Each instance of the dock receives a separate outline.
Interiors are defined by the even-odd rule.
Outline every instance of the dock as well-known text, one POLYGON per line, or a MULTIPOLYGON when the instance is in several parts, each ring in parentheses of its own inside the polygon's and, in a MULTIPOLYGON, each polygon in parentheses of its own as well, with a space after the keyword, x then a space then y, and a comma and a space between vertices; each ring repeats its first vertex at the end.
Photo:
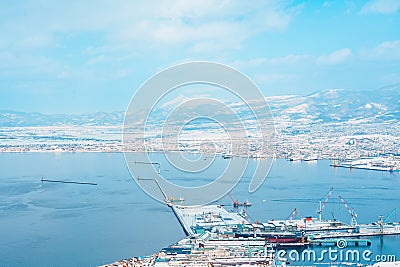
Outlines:
POLYGON ((187 235, 191 235, 195 234, 194 229, 195 227, 199 227, 210 228, 216 226, 231 226, 241 224, 249 224, 249 222, 243 217, 237 213, 226 211, 222 206, 216 205, 211 205, 195 207, 182 206, 178 205, 169 205, 173 211, 184 231, 187 235))
MULTIPOLYGON (((193 206, 184 206, 171 202, 166 203, 171 208, 183 230, 187 236, 175 243, 163 248, 158 252, 150 256, 134 258, 118 262, 113 265, 104 265, 108 266, 164 267, 173 266, 190 266, 194 267, 203 266, 255 266, 286 267, 288 263, 286 257, 280 258, 275 252, 279 250, 292 249, 296 250, 317 247, 335 247, 339 248, 354 247, 366 247, 371 246, 371 240, 361 238, 375 235, 400 234, 400 229, 395 226, 393 231, 387 231, 387 227, 380 227, 384 232, 357 232, 361 228, 369 231, 376 230, 372 225, 364 225, 350 226, 338 221, 321 221, 315 218, 310 218, 307 222, 307 231, 302 227, 301 220, 272 220, 267 223, 251 222, 247 220, 245 212, 229 211, 219 205, 193 206), (286 230, 281 229, 285 225, 286 230), (298 231, 302 232, 299 237, 298 231), (351 226, 351 230, 346 229, 351 226)), ((378 264, 369 266, 376 267, 382 266, 378 264)), ((383 266, 394 266, 396 265, 381 265, 383 266)), ((367 266, 363 264, 357 266, 367 266)), ((315 267, 318 265, 309 265, 315 267)))
POLYGON ((335 162, 329 166, 335 167, 355 169, 369 170, 378 171, 399 172, 400 170, 400 163, 396 160, 380 157, 377 157, 373 158, 366 158, 341 162, 333 161, 335 162))
POLYGON ((351 239, 353 238, 345 239, 341 238, 337 238, 335 239, 317 239, 311 240, 311 244, 317 246, 335 246, 340 247, 342 241, 343 248, 348 246, 356 246, 354 247, 363 246, 369 246, 372 244, 371 240, 367 239, 351 239), (344 241, 344 246, 343 244, 344 241))

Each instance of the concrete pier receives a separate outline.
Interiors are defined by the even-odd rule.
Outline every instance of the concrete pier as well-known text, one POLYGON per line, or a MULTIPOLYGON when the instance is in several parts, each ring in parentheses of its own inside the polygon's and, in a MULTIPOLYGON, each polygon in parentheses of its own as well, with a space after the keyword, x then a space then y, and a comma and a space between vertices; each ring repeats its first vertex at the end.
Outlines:
POLYGON ((240 224, 249 224, 249 222, 243 217, 237 213, 229 212, 222 207, 218 205, 211 205, 195 207, 190 207, 175 205, 170 204, 172 209, 183 229, 186 234, 190 235, 194 234, 193 227, 197 226, 200 227, 226 226, 230 226, 240 224))

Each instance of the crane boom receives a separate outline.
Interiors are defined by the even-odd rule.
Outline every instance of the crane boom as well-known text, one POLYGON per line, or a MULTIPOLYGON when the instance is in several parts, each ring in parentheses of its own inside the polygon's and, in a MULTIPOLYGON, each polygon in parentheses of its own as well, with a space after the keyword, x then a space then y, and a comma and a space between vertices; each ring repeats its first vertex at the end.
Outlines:
POLYGON ((234 200, 229 192, 228 194, 227 194, 232 201, 233 203, 234 201, 234 200))
POLYGON ((323 210, 325 207, 332 193, 333 189, 333 187, 331 187, 327 194, 326 194, 324 202, 319 201, 319 206, 316 212, 317 212, 318 215, 319 213, 319 220, 322 220, 322 214, 323 210))
POLYGON ((344 205, 347 210, 351 216, 352 217, 351 221, 351 225, 354 226, 358 225, 357 224, 357 220, 356 222, 357 215, 358 216, 353 208, 350 208, 350 207, 347 203, 343 198, 343 197, 339 195, 339 198, 344 205))
POLYGON ((395 212, 397 209, 398 208, 395 208, 384 218, 383 223, 386 223, 395 212))
POLYGON ((239 204, 238 200, 235 201, 231 195, 232 194, 228 193, 229 198, 232 200, 233 204, 234 207, 238 207, 239 205, 239 204))
POLYGON ((294 209, 290 216, 290 221, 292 221, 293 220, 295 215, 297 211, 297 210, 295 207, 294 209))
POLYGON ((297 208, 294 208, 293 212, 291 213, 289 217, 289 218, 291 222, 294 218, 296 214, 297 214, 299 218, 303 218, 303 217, 297 210, 297 208))

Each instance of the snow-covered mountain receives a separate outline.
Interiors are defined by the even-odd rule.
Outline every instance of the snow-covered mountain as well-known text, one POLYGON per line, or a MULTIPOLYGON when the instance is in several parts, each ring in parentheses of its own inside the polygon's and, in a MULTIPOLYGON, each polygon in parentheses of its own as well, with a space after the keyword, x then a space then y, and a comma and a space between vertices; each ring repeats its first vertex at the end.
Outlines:
POLYGON ((33 113, 10 111, 6 110, 4 111, 0 111, 0 127, 14 127, 37 126, 53 126, 76 125, 76 126, 83 125, 91 126, 114 125, 122 125, 124 117, 124 112, 113 112, 111 113, 103 112, 76 114, 69 115, 65 114, 57 114, 51 115, 39 113, 33 113))
MULTIPOLYGON (((328 89, 304 96, 293 95, 265 97, 270 106, 272 113, 275 118, 289 121, 306 121, 314 123, 331 122, 361 121, 366 122, 400 121, 400 85, 394 85, 371 91, 356 91, 341 89, 328 89)), ((102 112, 70 115, 62 114, 50 115, 39 113, 31 113, 11 111, 0 111, 0 127, 29 126, 83 125, 122 125, 124 118, 124 112, 102 112)), ((180 111, 181 117, 177 115, 176 120, 188 118, 185 114, 193 114, 198 113, 207 114, 207 112, 215 118, 229 121, 230 117, 226 114, 226 109, 207 103, 203 106, 199 104, 185 107, 180 111), (208 112, 200 111, 199 109, 206 109, 208 112)), ((251 118, 250 112, 243 103, 229 103, 229 105, 242 119, 251 118)), ((166 104, 159 109, 155 111, 153 119, 160 119, 168 114, 171 109, 170 105, 166 104)))
POLYGON ((353 91, 341 89, 328 89, 305 96, 295 96, 267 97, 271 110, 275 117, 285 118, 291 121, 302 119, 307 119, 314 122, 332 122, 365 120, 370 121, 388 121, 393 120, 400 121, 400 85, 383 88, 371 91, 353 91))

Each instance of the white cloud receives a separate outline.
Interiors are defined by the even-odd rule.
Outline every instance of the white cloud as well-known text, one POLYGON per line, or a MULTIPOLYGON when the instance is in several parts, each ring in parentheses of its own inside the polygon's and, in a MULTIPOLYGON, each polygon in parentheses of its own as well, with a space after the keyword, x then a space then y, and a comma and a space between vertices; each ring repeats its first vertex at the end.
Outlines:
POLYGON ((384 42, 373 48, 368 50, 365 50, 361 51, 361 57, 362 59, 373 60, 400 60, 400 40, 393 40, 395 41, 390 41, 384 42))
POLYGON ((345 48, 338 50, 326 55, 319 56, 316 60, 317 64, 326 65, 339 64, 344 62, 348 60, 350 57, 352 53, 350 49, 348 48, 345 48))
POLYGON ((371 14, 375 13, 386 14, 390 14, 394 13, 398 11, 400 7, 400 0, 372 0, 368 2, 361 8, 360 14, 371 14))
MULTIPOLYGON (((302 5, 274 0, 239 1, 217 0, 132 1, 118 0, 112 2, 105 0, 96 0, 65 2, 46 0, 27 0, 20 2, 0 3, 0 48, 9 53, 13 58, 18 56, 17 63, 11 62, 10 56, 0 62, 0 72, 22 78, 34 72, 36 76, 67 77, 75 78, 85 71, 96 73, 105 71, 104 65, 112 66, 123 73, 136 59, 157 53, 165 57, 177 54, 183 58, 190 56, 196 59, 225 57, 222 52, 240 49, 246 40, 263 33, 285 31, 295 16, 301 11, 302 5), (45 67, 34 67, 10 68, 10 65, 34 65, 49 60, 45 67)), ((124 75, 115 74, 119 77, 124 75)))
MULTIPOLYGON (((27 42, 35 42, 41 45, 50 45, 56 43, 54 39, 71 34, 92 32, 99 35, 108 43, 115 44, 124 43, 135 44, 139 42, 143 44, 148 43, 152 46, 144 45, 145 48, 159 47, 165 45, 181 45, 194 46, 198 43, 208 42, 223 43, 228 47, 230 42, 240 43, 251 36, 270 31, 285 31, 294 16, 300 12, 302 5, 290 5, 277 0, 257 1, 248 2, 244 1, 193 0, 161 1, 97 1, 57 2, 44 0, 39 2, 31 1, 26 4, 20 4, 16 3, 7 9, 12 13, 16 13, 16 17, 10 17, 2 30, 9 41, 14 44, 21 40, 27 39, 27 42)), ((241 46, 236 44, 236 48, 241 46)))

